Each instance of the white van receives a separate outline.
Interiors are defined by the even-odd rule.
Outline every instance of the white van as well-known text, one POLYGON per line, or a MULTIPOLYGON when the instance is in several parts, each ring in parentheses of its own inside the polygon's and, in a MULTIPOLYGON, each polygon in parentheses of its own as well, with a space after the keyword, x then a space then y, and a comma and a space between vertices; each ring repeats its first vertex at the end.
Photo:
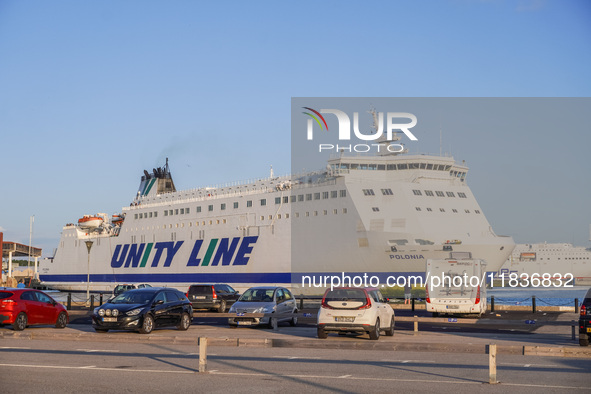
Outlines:
POLYGON ((479 259, 428 259, 426 267, 426 310, 433 313, 434 318, 440 314, 476 314, 480 316, 487 310, 486 280, 486 263, 479 259))

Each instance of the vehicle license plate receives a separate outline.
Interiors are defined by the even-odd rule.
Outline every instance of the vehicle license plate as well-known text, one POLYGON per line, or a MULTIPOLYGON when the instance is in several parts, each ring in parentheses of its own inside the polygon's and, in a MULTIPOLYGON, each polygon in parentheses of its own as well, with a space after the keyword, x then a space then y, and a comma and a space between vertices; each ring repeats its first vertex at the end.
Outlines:
POLYGON ((250 321, 238 321, 238 323, 237 321, 238 325, 252 325, 252 322, 250 321))
POLYGON ((338 322, 354 322, 355 317, 335 317, 335 321, 338 322))
POLYGON ((446 308, 449 309, 459 309, 459 305, 447 305, 446 308))
POLYGON ((587 332, 591 333, 591 327, 587 327, 587 332))
POLYGON ((205 296, 196 296, 193 298, 198 299, 204 299, 207 297, 205 296))
POLYGON ((103 317, 103 322, 116 322, 117 320, 117 318, 115 317, 103 317))

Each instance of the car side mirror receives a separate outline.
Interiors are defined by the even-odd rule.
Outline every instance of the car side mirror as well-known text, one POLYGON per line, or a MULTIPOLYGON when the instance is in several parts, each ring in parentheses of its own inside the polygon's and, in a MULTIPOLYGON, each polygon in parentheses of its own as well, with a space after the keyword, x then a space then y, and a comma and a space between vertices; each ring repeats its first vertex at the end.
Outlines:
POLYGON ((154 302, 154 305, 160 305, 164 303, 164 301, 162 300, 158 300, 154 302))

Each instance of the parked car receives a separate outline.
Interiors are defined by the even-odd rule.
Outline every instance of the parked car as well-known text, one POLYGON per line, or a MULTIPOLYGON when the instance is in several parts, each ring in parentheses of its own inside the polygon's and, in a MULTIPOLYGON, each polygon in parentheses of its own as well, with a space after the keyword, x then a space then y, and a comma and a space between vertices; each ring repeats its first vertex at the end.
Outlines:
POLYGON ((67 325, 69 318, 66 308, 48 295, 40 291, 31 289, 19 288, 0 288, 0 325, 12 325, 13 329, 17 331, 23 330, 30 325, 54 325, 58 328, 63 328, 67 325))
POLYGON ((195 284, 190 286, 186 295, 191 302, 194 309, 213 309, 221 313, 225 312, 228 306, 232 305, 237 301, 240 296, 239 292, 234 289, 230 286, 226 284, 195 284))
POLYGON ((237 302, 230 308, 229 313, 269 313, 276 314, 276 317, 254 317, 238 316, 229 318, 228 322, 230 326, 244 326, 267 325, 273 329, 279 322, 288 321, 294 327, 297 323, 297 317, 289 315, 297 312, 297 303, 295 298, 290 291, 282 287, 253 287, 244 292, 237 302))
POLYGON ((378 340, 382 330, 388 336, 394 336, 394 329, 395 315, 393 309, 377 288, 356 288, 345 287, 341 288, 328 289, 324 294, 318 315, 317 328, 317 338, 326 339, 329 332, 359 332, 368 333, 371 340, 378 340))
POLYGON ((192 314, 192 308, 191 304, 182 292, 171 288, 148 287, 146 288, 129 290, 119 295, 112 300, 95 309, 92 318, 92 324, 97 332, 106 332, 111 329, 122 330, 136 330, 144 334, 151 333, 155 327, 175 326, 181 330, 187 330, 191 324, 192 314))
POLYGON ((587 292, 583 301, 580 308, 579 327, 579 342, 580 346, 589 346, 589 339, 591 335, 591 287, 587 292))
POLYGON ((113 300, 115 297, 121 294, 126 291, 134 289, 145 288, 153 287, 152 286, 148 284, 119 284, 113 289, 113 293, 111 297, 107 300, 109 301, 113 300))

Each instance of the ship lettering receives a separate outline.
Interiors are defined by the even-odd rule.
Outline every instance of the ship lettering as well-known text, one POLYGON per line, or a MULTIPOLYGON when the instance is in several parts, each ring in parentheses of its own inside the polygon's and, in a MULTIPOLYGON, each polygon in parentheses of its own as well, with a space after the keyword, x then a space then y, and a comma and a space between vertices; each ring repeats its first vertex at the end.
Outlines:
POLYGON ((239 236, 231 239, 227 238, 217 239, 211 239, 204 255, 203 258, 198 258, 200 252, 203 244, 203 240, 196 240, 192 251, 186 266, 218 266, 220 262, 222 266, 233 265, 245 265, 248 263, 250 256, 246 256, 252 252, 253 248, 252 244, 257 243, 258 236, 243 237, 239 249, 238 246, 240 240, 239 236), (238 249, 232 265, 232 259, 237 248, 238 249), (216 252, 214 256, 214 251, 216 252))
POLYGON ((398 260, 405 259, 424 259, 424 256, 422 255, 410 255, 406 254, 408 255, 389 255, 390 259, 394 259, 398 260))

